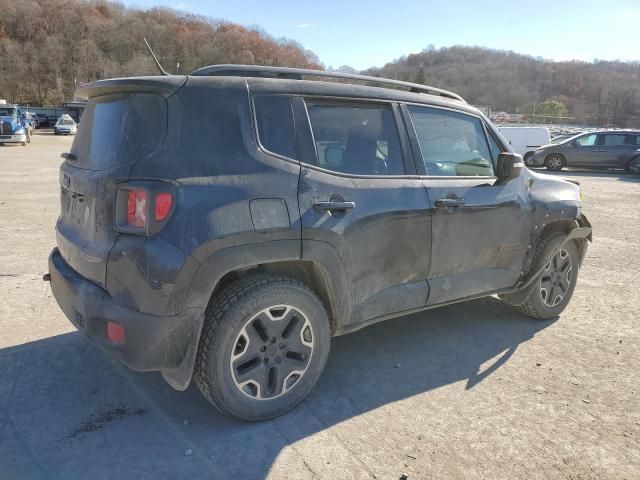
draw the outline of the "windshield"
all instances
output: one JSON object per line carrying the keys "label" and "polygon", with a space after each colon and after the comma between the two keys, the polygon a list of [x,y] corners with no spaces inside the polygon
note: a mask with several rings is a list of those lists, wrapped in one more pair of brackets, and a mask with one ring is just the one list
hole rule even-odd
{"label": "windshield", "polygon": [[17,114],[17,108],[0,107],[0,116],[16,116]]}
{"label": "windshield", "polygon": [[69,119],[61,119],[58,121],[58,125],[74,125],[75,123],[73,120]]}

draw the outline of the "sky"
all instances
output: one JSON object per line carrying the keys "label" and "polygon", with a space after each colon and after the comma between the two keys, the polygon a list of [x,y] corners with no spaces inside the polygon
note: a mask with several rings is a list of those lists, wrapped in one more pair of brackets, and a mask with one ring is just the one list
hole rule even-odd
{"label": "sky", "polygon": [[455,45],[471,45],[512,51],[552,60],[640,60],[640,0],[609,0],[605,2],[592,0],[447,0],[443,1],[391,0],[380,1],[324,0],[315,1],[237,0],[124,0],[124,5],[145,9],[160,5],[217,19],[227,20],[247,26],[258,25],[275,37],[290,37],[317,54],[324,65],[336,68],[346,64],[359,70],[374,66],[381,66],[401,56],[419,52],[431,44],[437,48]]}

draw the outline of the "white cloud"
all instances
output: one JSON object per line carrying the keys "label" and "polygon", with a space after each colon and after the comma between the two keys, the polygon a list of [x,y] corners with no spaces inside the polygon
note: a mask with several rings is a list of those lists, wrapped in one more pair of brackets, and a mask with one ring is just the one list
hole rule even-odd
{"label": "white cloud", "polygon": [[313,25],[310,23],[301,23],[296,26],[297,29],[305,29],[310,27]]}

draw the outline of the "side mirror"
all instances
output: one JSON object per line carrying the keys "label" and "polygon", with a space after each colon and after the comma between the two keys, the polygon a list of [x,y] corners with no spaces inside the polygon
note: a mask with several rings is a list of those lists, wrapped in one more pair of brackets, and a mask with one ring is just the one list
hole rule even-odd
{"label": "side mirror", "polygon": [[524,166],[523,159],[521,155],[515,153],[506,152],[498,154],[496,169],[496,175],[500,181],[506,182],[519,177]]}

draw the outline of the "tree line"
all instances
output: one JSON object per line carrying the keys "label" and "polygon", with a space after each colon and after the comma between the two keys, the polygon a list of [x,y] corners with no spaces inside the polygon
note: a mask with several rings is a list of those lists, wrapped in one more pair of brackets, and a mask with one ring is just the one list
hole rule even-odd
{"label": "tree line", "polygon": [[[248,27],[164,8],[142,10],[103,0],[0,0],[0,97],[20,104],[55,105],[72,98],[75,87],[79,84],[110,77],[157,74],[156,68],[142,40],[147,38],[165,68],[170,72],[188,73],[201,66],[220,63],[261,64],[319,69],[323,67],[316,55],[292,40],[274,38],[259,27]],[[476,47],[453,47],[436,49],[431,46],[418,53],[402,57],[379,68],[371,68],[361,73],[416,82],[455,91],[472,104],[490,107],[494,110],[526,114],[533,120],[556,118],[564,122],[608,126],[640,127],[640,64],[636,62],[603,61],[585,62],[554,62],[515,53]],[[352,67],[344,66],[338,70],[352,72]]]}
{"label": "tree line", "polygon": [[111,77],[154,74],[158,73],[142,39],[146,37],[165,68],[171,73],[188,73],[202,66],[219,63],[258,64],[312,68],[320,68],[317,56],[292,40],[273,38],[258,27],[245,27],[232,23],[179,12],[164,8],[156,8],[145,11],[102,0],[91,1],[69,0],[0,0],[0,97],[16,103],[36,105],[55,105],[72,98],[74,89],[78,84]]}
{"label": "tree line", "polygon": [[495,110],[526,114],[533,120],[557,119],[563,123],[574,123],[591,125],[640,128],[640,62],[605,61],[583,62],[579,61],[555,62],[520,54],[477,47],[464,47],[460,46],[436,49],[431,46],[421,52],[402,57],[379,68],[372,68],[364,72],[370,75],[388,77],[425,84],[454,91],[474,105],[487,106]]}

